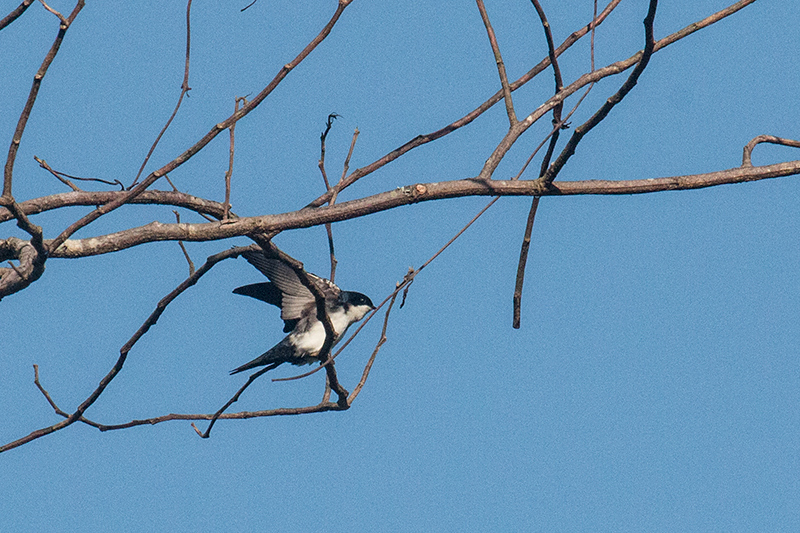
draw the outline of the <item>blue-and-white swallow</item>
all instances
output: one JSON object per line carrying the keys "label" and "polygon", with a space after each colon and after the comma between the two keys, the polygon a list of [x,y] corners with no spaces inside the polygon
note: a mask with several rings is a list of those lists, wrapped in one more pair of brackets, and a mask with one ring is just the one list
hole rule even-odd
{"label": "blue-and-white swallow", "polygon": [[[230,372],[235,374],[255,367],[287,362],[296,365],[304,365],[320,360],[318,356],[326,337],[324,326],[317,316],[316,299],[310,290],[302,284],[296,273],[287,265],[279,260],[270,258],[259,252],[244,252],[244,258],[272,281],[247,285],[234,289],[234,293],[252,297],[279,307],[284,324],[284,331],[289,333],[282,341],[260,356]],[[369,297],[359,292],[343,291],[331,281],[308,273],[309,277],[325,297],[325,308],[335,333],[334,345],[343,336],[350,325],[360,320],[375,307]]]}

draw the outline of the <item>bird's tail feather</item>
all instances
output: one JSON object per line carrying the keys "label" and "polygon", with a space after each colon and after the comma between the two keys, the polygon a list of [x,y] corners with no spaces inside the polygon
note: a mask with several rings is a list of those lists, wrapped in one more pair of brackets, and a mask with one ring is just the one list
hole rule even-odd
{"label": "bird's tail feather", "polygon": [[289,360],[293,350],[287,339],[284,339],[283,341],[253,360],[230,371],[230,375],[233,375],[243,371],[251,369],[256,367],[268,365],[276,363],[280,364]]}

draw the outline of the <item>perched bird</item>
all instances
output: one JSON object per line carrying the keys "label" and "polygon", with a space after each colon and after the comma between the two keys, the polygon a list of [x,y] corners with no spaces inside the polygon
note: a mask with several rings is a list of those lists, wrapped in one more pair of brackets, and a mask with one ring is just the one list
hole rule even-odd
{"label": "perched bird", "polygon": [[[287,362],[296,365],[308,364],[320,360],[318,356],[326,337],[324,326],[317,316],[316,299],[310,290],[303,285],[294,270],[279,260],[270,258],[259,252],[245,252],[242,256],[272,281],[247,285],[234,289],[233,293],[249,296],[280,307],[285,331],[289,333],[281,342],[255,359],[231,371],[231,375],[256,367]],[[369,297],[361,293],[342,290],[332,282],[309,273],[309,277],[325,297],[325,307],[335,333],[334,345],[343,336],[350,325],[360,320],[375,307]]]}

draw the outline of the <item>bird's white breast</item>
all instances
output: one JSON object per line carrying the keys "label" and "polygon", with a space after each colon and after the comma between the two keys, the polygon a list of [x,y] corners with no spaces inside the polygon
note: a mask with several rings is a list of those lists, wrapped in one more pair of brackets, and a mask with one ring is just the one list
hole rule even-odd
{"label": "bird's white breast", "polygon": [[[298,352],[304,352],[310,355],[317,355],[324,343],[326,335],[323,324],[315,319],[310,328],[302,333],[294,333],[290,334],[291,343],[295,346]],[[343,310],[329,314],[330,319],[336,335],[335,344],[353,321],[353,318]]]}

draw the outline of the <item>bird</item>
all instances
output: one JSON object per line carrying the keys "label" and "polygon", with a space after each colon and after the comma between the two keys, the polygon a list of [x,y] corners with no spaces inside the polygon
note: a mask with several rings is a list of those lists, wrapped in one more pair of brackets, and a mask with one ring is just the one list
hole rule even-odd
{"label": "bird", "polygon": [[[279,307],[284,325],[283,331],[289,334],[275,346],[251,361],[232,370],[231,375],[260,366],[273,365],[277,366],[286,362],[296,365],[310,364],[320,360],[319,353],[327,336],[322,322],[317,318],[316,299],[310,290],[302,284],[294,270],[282,261],[267,256],[262,252],[249,251],[242,254],[247,261],[272,281],[245,285],[234,289],[232,293],[248,296]],[[325,297],[325,309],[335,332],[334,345],[338,342],[352,324],[360,320],[375,307],[369,297],[359,292],[343,291],[331,281],[307,272],[308,277]]]}

